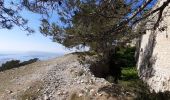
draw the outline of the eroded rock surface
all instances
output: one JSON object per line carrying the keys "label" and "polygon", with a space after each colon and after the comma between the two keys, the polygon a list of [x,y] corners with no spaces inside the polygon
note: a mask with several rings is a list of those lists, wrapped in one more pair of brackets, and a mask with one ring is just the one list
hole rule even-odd
{"label": "eroded rock surface", "polygon": [[[170,8],[169,10],[170,5],[168,6],[167,6],[163,13],[163,18],[158,29],[154,30],[147,30],[145,35],[142,36],[141,41],[139,53],[138,67],[138,71],[141,78],[150,86],[151,90],[155,90],[153,91],[158,92],[170,91],[170,15]],[[163,4],[165,0],[159,0],[159,1],[155,7],[156,8]],[[154,17],[153,20],[155,20]],[[161,30],[162,29],[164,30]]]}

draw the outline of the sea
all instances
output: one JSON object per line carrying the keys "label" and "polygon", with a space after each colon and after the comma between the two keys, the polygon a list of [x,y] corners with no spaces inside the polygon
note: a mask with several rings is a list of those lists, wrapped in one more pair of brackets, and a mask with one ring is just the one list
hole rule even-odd
{"label": "sea", "polygon": [[20,60],[21,62],[29,60],[34,58],[38,58],[40,60],[46,60],[51,59],[62,56],[65,54],[63,53],[56,53],[42,52],[24,52],[20,53],[0,53],[0,66],[4,63],[11,60]]}

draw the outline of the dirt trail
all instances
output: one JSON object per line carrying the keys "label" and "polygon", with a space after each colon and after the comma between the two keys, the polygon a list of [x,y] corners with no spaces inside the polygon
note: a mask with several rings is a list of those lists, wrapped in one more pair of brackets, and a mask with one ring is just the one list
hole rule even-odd
{"label": "dirt trail", "polygon": [[[0,100],[35,100],[33,99],[40,100],[77,100],[77,98],[81,99],[82,100],[106,100],[109,98],[115,98],[115,94],[114,96],[108,93],[108,90],[102,89],[102,87],[111,86],[113,86],[103,78],[97,78],[92,75],[89,70],[88,66],[84,66],[80,65],[77,59],[77,55],[69,54],[62,57],[45,61],[40,61],[32,64],[9,70],[2,72],[0,72]],[[116,98],[121,98],[121,100],[126,93],[122,94]]]}

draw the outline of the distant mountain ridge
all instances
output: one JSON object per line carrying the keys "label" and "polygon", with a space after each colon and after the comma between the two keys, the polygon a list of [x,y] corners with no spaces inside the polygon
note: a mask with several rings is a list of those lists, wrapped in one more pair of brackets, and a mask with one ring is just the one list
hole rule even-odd
{"label": "distant mountain ridge", "polygon": [[45,60],[50,59],[64,55],[64,53],[58,53],[44,52],[24,52],[26,53],[22,52],[20,53],[8,53],[10,54],[6,53],[0,53],[0,66],[3,62],[4,63],[7,61],[14,60],[18,60],[25,61],[35,58],[37,58],[41,60]]}

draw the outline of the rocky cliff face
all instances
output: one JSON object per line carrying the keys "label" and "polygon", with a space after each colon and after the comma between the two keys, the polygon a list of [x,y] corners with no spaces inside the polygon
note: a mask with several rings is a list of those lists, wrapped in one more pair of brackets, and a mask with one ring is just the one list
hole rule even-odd
{"label": "rocky cliff face", "polygon": [[[145,35],[142,36],[141,39],[139,54],[139,57],[137,65],[138,70],[140,78],[142,79],[150,86],[151,90],[155,90],[153,91],[157,92],[161,91],[162,92],[166,91],[170,91],[170,8],[169,10],[170,5],[168,6],[167,6],[163,13],[163,18],[158,29],[154,30],[147,30]],[[159,7],[165,0],[159,0],[159,1],[156,6],[157,7]]]}

